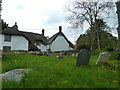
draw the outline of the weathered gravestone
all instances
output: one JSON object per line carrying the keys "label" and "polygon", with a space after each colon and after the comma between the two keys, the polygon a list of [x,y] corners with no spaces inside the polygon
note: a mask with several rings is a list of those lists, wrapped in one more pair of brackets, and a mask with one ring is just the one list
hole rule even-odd
{"label": "weathered gravestone", "polygon": [[12,70],[2,74],[0,74],[0,80],[2,78],[4,80],[9,80],[20,81],[22,78],[24,74],[25,73],[29,73],[27,72],[33,69],[15,69],[13,70]]}
{"label": "weathered gravestone", "polygon": [[90,60],[90,55],[89,51],[85,50],[87,49],[82,49],[78,54],[77,59],[76,66],[84,65],[88,65]]}
{"label": "weathered gravestone", "polygon": [[2,60],[2,51],[0,51],[0,60]]}
{"label": "weathered gravestone", "polygon": [[98,58],[96,64],[107,64],[108,61],[110,57],[110,56],[111,55],[106,52],[102,52],[104,53],[100,53]]}

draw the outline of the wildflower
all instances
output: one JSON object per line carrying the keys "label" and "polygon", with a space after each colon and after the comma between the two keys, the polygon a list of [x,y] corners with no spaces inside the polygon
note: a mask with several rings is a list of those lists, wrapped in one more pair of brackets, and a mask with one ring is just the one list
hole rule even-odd
{"label": "wildflower", "polygon": [[24,79],[27,81],[29,79]]}
{"label": "wildflower", "polygon": [[64,83],[63,84],[67,83],[67,80],[66,80],[62,82]]}
{"label": "wildflower", "polygon": [[117,83],[118,81],[117,80],[113,80],[112,83]]}
{"label": "wildflower", "polygon": [[47,85],[50,87],[52,85]]}
{"label": "wildflower", "polygon": [[52,87],[55,87],[55,85],[52,85]]}

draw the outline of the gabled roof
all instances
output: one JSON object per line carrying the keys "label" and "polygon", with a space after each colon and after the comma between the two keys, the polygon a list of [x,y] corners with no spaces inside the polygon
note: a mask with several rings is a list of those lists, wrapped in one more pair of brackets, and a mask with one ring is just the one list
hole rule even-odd
{"label": "gabled roof", "polygon": [[74,46],[66,37],[62,32],[63,31],[60,31],[54,35],[48,40],[48,44],[50,44],[59,36],[63,36],[68,43],[70,47],[74,48]]}

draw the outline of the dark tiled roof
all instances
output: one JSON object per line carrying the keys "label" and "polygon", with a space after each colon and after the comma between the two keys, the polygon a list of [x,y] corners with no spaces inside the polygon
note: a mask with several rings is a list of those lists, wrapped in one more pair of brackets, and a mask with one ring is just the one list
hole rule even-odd
{"label": "dark tiled roof", "polygon": [[74,48],[74,46],[66,37],[63,33],[59,31],[59,32],[54,35],[48,40],[48,44],[50,44],[59,36],[63,36],[66,40],[68,43],[70,47]]}

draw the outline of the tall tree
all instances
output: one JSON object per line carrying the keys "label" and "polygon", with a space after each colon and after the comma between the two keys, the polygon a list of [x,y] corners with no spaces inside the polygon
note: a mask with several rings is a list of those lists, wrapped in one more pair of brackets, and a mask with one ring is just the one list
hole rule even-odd
{"label": "tall tree", "polygon": [[[94,21],[92,27],[91,29],[90,27],[91,34],[93,31],[95,36],[94,37],[95,41],[96,39],[97,45],[99,50],[101,50],[100,39],[101,35],[100,37],[100,32],[107,30],[106,28],[109,27],[105,24],[107,23],[105,22],[101,19],[96,19],[95,23]],[[96,27],[97,27],[97,28],[96,29]],[[88,28],[88,30],[89,30],[89,29]],[[93,40],[93,42],[94,42],[94,41]]]}
{"label": "tall tree", "polygon": [[[92,30],[92,25],[94,21],[95,23],[96,19],[101,18],[104,16],[106,15],[104,14],[108,14],[113,10],[114,4],[113,2],[102,2],[102,0],[98,0],[95,2],[91,2],[88,0],[77,0],[73,2],[71,3],[73,4],[69,4],[71,5],[67,7],[68,12],[69,10],[69,15],[67,17],[67,21],[71,24],[71,28],[75,29],[79,29],[84,26],[85,22],[86,24],[86,21]],[[91,39],[92,37],[91,42],[91,51],[93,48],[93,42],[95,38],[95,34],[94,32],[97,32],[99,34],[97,31],[98,31],[97,28],[97,26],[94,30],[93,34],[92,32],[91,35]],[[100,48],[98,45],[99,49],[100,49]]]}
{"label": "tall tree", "polygon": [[94,42],[93,46],[94,44],[93,50],[95,50],[99,47],[97,47],[98,41],[97,42],[98,37],[99,39],[100,48],[103,50],[114,50],[117,46],[117,41],[116,37],[112,36],[113,35],[108,32],[108,27],[106,23],[107,22],[105,22],[101,19],[95,19],[97,20],[93,23],[92,28],[92,29],[89,28],[86,32],[86,34],[80,35],[80,36],[76,42],[77,46],[76,44],[76,49],[81,49],[85,48],[90,50],[90,39],[91,33],[93,33],[95,27],[97,26],[98,28],[99,38],[96,31],[95,33],[95,37]]}
{"label": "tall tree", "polygon": [[0,0],[0,32],[2,32],[2,23],[1,18],[1,14],[2,6],[1,8],[2,1]]}
{"label": "tall tree", "polygon": [[118,27],[117,29],[118,33],[118,49],[119,51],[118,58],[120,61],[120,2],[119,0],[116,4],[117,8],[118,20]]}

